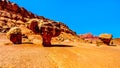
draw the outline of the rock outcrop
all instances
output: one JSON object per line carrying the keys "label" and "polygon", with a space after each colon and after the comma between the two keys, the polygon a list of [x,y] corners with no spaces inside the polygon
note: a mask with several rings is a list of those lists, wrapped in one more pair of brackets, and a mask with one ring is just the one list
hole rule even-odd
{"label": "rock outcrop", "polygon": [[43,17],[44,16],[39,16],[32,13],[28,11],[24,8],[23,7],[19,7],[18,5],[7,0],[0,0],[0,32],[6,32],[12,27],[23,25],[27,24],[25,23],[27,22],[31,19],[37,19],[45,21],[43,22],[51,23],[49,22],[59,23],[60,25],[61,30],[64,32],[70,33],[71,34],[76,35],[76,33],[69,29],[68,26],[67,26],[61,22],[57,22]]}
{"label": "rock outcrop", "polygon": [[110,45],[110,41],[112,40],[112,34],[108,34],[104,33],[99,35],[100,36],[95,36],[89,33],[87,34],[83,34],[78,36],[86,42],[97,44],[99,45],[100,44]]}
{"label": "rock outcrop", "polygon": [[90,33],[86,33],[88,34],[83,34],[79,35],[80,38],[85,39],[90,38],[94,38],[96,36],[94,36]]}
{"label": "rock outcrop", "polygon": [[18,27],[14,27],[12,28],[8,31],[6,35],[7,35],[8,39],[11,39],[9,40],[15,44],[21,44],[22,42],[22,36],[21,29]]}
{"label": "rock outcrop", "polygon": [[94,44],[103,43],[101,39],[98,38],[100,37],[95,36],[90,33],[86,33],[88,34],[83,34],[78,36],[86,42]]}
{"label": "rock outcrop", "polygon": [[[43,17],[44,16],[39,16],[32,13],[28,11],[24,8],[23,7],[19,7],[18,5],[7,0],[0,0],[0,32],[5,33],[9,31],[11,29],[9,28],[16,27],[20,27],[22,25],[27,27],[25,28],[29,28],[36,34],[40,34],[42,36],[43,40],[43,45],[51,45],[51,43],[50,42],[52,37],[56,37],[56,36],[60,35],[61,32],[64,32],[72,35],[77,36],[75,32],[74,33],[71,29],[67,28],[69,27],[67,26],[61,22],[57,22]],[[24,35],[26,36],[25,33]]]}

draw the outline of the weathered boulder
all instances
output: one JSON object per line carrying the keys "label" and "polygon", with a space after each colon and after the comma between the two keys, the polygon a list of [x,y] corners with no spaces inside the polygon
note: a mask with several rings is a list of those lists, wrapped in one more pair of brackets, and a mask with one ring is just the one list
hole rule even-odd
{"label": "weathered boulder", "polygon": [[104,43],[108,45],[109,45],[112,38],[112,34],[100,34],[99,37],[103,42]]}
{"label": "weathered boulder", "polygon": [[28,21],[26,25],[28,28],[32,30],[35,34],[39,34],[39,26],[38,28],[39,20],[37,19],[32,19]]}
{"label": "weathered boulder", "polygon": [[21,44],[22,42],[22,36],[21,29],[18,27],[14,27],[10,29],[6,34],[8,38],[9,39],[11,39],[9,40],[15,44]]}
{"label": "weathered boulder", "polygon": [[41,35],[43,40],[42,44],[45,46],[50,46],[51,44],[51,39],[52,37],[56,37],[56,36],[60,35],[61,31],[60,28],[60,24],[56,22],[57,23],[53,22],[44,22],[43,20],[35,19],[31,19],[28,23],[28,28],[30,28],[34,33],[39,34]]}

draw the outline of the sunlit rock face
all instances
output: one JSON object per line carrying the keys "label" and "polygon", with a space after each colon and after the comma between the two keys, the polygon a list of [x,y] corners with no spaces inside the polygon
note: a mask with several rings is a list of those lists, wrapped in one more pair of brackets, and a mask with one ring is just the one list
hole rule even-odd
{"label": "sunlit rock face", "polygon": [[[61,29],[61,31],[75,35],[77,34],[70,29],[69,28],[69,27],[61,22],[56,22],[53,20],[48,19],[42,16],[40,16],[36,15],[31,12],[27,11],[24,7],[20,7],[15,3],[13,3],[7,0],[0,0],[0,23],[3,23],[1,24],[0,25],[0,31],[1,33],[3,28],[4,29],[7,29],[13,27],[22,25],[26,25],[26,22],[30,21],[32,19],[37,19],[42,20],[46,23],[51,23],[52,22],[61,24],[59,25]],[[1,26],[4,26],[4,25],[8,26],[4,28]],[[9,30],[7,30],[3,31],[3,32],[7,32]]]}
{"label": "sunlit rock face", "polygon": [[69,29],[70,28],[61,22],[56,22],[53,20],[48,19],[42,16],[39,16],[32,13],[28,11],[23,7],[19,7],[16,3],[13,3],[7,0],[0,0],[0,23],[4,23],[1,25],[0,26],[1,28],[0,29],[4,28],[1,26],[6,25],[7,25],[7,28],[15,27],[16,26],[25,25],[26,23],[27,22],[31,20],[32,19],[37,19],[42,20],[47,23],[54,22],[55,23],[59,23],[60,25],[61,31],[68,33],[70,33],[74,35],[76,35],[76,33]]}

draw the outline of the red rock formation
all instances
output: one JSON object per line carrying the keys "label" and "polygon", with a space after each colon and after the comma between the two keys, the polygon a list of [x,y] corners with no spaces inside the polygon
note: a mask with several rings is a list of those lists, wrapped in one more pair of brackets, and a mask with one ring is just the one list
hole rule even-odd
{"label": "red rock formation", "polygon": [[90,41],[92,43],[94,40],[96,44],[97,42],[98,44],[98,41],[105,44],[109,45],[111,40],[112,40],[112,35],[110,34],[101,34],[97,37],[98,36],[93,36],[93,35],[89,33],[87,34],[83,34],[78,36],[86,41]]}
{"label": "red rock formation", "polygon": [[[3,25],[0,25],[1,29],[0,27],[0,32],[3,32],[3,28],[4,29],[4,33],[5,32],[9,31],[7,30],[13,27],[17,27],[15,26],[19,27],[21,25],[26,25],[28,21],[29,22],[31,19],[38,19],[31,21],[32,22],[28,25],[27,26],[36,34],[40,34],[42,36],[43,40],[43,45],[51,45],[51,41],[50,43],[52,37],[56,37],[56,36],[60,35],[61,32],[70,33],[68,34],[76,35],[76,33],[69,29],[68,26],[67,26],[64,24],[60,22],[56,22],[52,20],[45,18],[42,16],[38,16],[26,10],[25,8],[21,7],[20,7],[16,4],[6,0],[2,0],[1,2],[0,0],[0,24],[1,22],[5,24],[4,26]],[[13,37],[11,36],[13,42],[17,40],[20,40],[18,39],[13,40],[15,39],[13,39],[14,35],[13,33]],[[43,21],[42,23],[40,21],[41,19]],[[43,25],[41,26],[39,26],[39,24],[41,24]],[[8,27],[6,28],[3,27],[6,26]],[[38,20],[39,20],[38,22],[37,20]],[[37,23],[39,22],[40,22],[40,23]]]}
{"label": "red rock formation", "polygon": [[48,23],[43,21],[42,22],[37,19],[31,19],[28,23],[30,24],[28,26],[34,33],[39,34],[42,36],[43,42],[42,44],[45,46],[50,46],[51,44],[51,38],[54,37],[59,36],[61,32],[60,25],[59,23],[52,22]]}
{"label": "red rock formation", "polygon": [[85,39],[90,38],[94,38],[96,36],[94,36],[90,33],[85,34],[79,35],[79,37],[84,39],[87,38]]}
{"label": "red rock formation", "polygon": [[99,37],[95,36],[90,33],[86,34],[79,35],[80,38],[85,40],[85,42],[93,43],[96,44],[100,42],[102,42],[100,38],[99,40]]}
{"label": "red rock formation", "polygon": [[[15,26],[19,26],[19,24],[15,23],[19,20],[20,20],[25,23],[29,21],[29,20],[34,18],[42,20],[45,22],[49,23],[52,22],[59,23],[60,25],[61,31],[75,35],[76,35],[76,33],[69,29],[68,26],[67,26],[61,22],[56,22],[52,20],[45,18],[42,16],[38,16],[28,11],[24,8],[23,7],[19,7],[18,5],[7,0],[0,0],[0,14],[0,21],[3,21],[3,20],[3,19],[1,19],[2,18],[4,18],[4,20],[5,21],[7,21],[3,23],[6,23],[7,26],[8,19],[12,22],[13,22]],[[8,27],[11,28],[11,26]],[[1,29],[2,31],[2,28]]]}

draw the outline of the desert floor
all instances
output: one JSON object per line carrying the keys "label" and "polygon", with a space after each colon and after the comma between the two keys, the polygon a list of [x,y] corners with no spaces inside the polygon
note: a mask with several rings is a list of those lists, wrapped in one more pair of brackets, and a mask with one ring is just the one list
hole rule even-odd
{"label": "desert floor", "polygon": [[1,34],[0,39],[0,68],[120,68],[120,46],[97,46],[90,44],[81,43],[77,42],[70,42],[59,44],[55,44],[50,47],[43,47],[42,45],[26,44],[15,45],[11,43],[10,42],[5,36]]}

